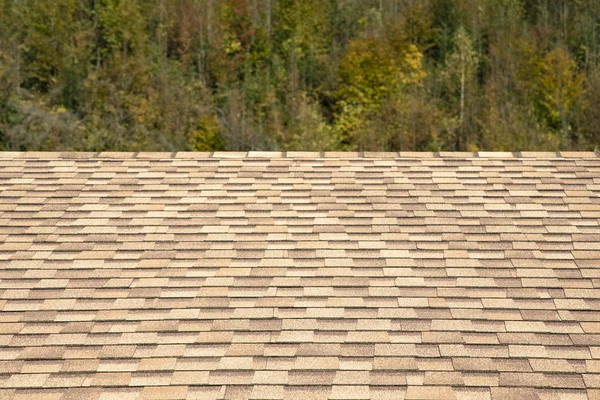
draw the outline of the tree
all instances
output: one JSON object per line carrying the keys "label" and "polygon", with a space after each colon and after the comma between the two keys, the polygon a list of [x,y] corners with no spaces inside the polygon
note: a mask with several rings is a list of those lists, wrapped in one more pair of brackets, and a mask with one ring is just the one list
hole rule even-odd
{"label": "tree", "polygon": [[449,56],[447,60],[445,73],[448,89],[452,96],[457,96],[459,100],[458,111],[459,130],[456,135],[455,150],[465,150],[470,141],[469,132],[469,117],[467,107],[467,103],[471,94],[475,87],[475,81],[479,60],[479,56],[474,50],[472,41],[463,26],[457,30],[455,38],[455,49]]}
{"label": "tree", "polygon": [[591,149],[598,143],[597,116],[600,67],[600,1],[592,0],[155,0],[0,0],[0,149],[123,150],[298,149],[367,150],[527,150]]}
{"label": "tree", "polygon": [[583,93],[583,112],[579,115],[582,128],[583,135],[586,140],[587,147],[596,151],[600,151],[600,71],[595,70],[592,75],[587,77],[585,85],[588,89]]}
{"label": "tree", "polygon": [[350,148],[355,148],[358,136],[365,135],[364,130],[366,122],[377,114],[381,105],[389,96],[405,87],[420,84],[425,76],[421,63],[422,55],[414,45],[410,44],[395,47],[381,39],[359,38],[351,42],[340,64],[340,86],[337,94],[339,114],[336,123],[336,132],[341,143]]}
{"label": "tree", "polygon": [[536,105],[540,116],[553,131],[560,132],[562,146],[567,146],[570,142],[572,131],[572,115],[580,100],[583,93],[584,75],[578,71],[577,66],[564,49],[559,48],[550,52],[537,63],[535,85],[537,92]]}

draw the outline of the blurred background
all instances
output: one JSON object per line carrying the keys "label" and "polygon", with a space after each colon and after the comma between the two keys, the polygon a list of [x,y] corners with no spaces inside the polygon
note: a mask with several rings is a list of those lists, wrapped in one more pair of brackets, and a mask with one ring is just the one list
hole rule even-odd
{"label": "blurred background", "polygon": [[289,150],[396,151],[441,151],[599,150],[600,143],[600,0],[55,0],[0,0],[0,150],[139,151]]}

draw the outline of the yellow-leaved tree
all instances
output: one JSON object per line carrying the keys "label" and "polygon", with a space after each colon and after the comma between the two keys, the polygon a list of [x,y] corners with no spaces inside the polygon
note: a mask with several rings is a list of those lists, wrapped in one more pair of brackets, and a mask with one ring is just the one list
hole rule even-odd
{"label": "yellow-leaved tree", "polygon": [[570,58],[567,52],[560,47],[551,51],[544,57],[540,59],[536,66],[536,78],[535,82],[537,110],[541,117],[552,131],[559,133],[560,141],[565,147],[570,141],[572,113],[578,107],[584,93],[584,75],[578,69],[574,60]]}
{"label": "yellow-leaved tree", "polygon": [[371,149],[375,144],[372,123],[377,117],[383,103],[391,96],[411,86],[420,85],[426,75],[422,67],[422,54],[415,45],[408,43],[396,43],[387,41],[380,37],[368,38],[363,37],[351,40],[340,64],[339,70],[340,84],[337,94],[338,114],[333,128],[336,138],[345,150],[358,150]]}

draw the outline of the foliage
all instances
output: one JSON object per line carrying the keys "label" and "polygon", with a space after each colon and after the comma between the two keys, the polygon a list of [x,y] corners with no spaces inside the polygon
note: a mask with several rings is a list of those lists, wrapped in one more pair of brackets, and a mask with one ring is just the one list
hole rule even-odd
{"label": "foliage", "polygon": [[470,109],[469,104],[473,94],[476,75],[479,63],[479,58],[473,46],[473,43],[465,29],[462,26],[457,29],[454,41],[455,43],[455,48],[449,55],[446,60],[445,68],[442,72],[445,79],[447,92],[447,102],[451,107],[455,102],[456,116],[458,125],[452,136],[451,141],[455,143],[456,149],[465,150],[465,144],[470,142],[468,135],[469,131]]}
{"label": "foliage", "polygon": [[537,106],[542,118],[549,128],[562,133],[562,140],[567,144],[572,127],[570,122],[576,103],[582,99],[584,77],[582,73],[578,72],[576,64],[563,49],[558,48],[550,52],[537,63],[536,67],[537,78],[535,82],[537,93]]}
{"label": "foliage", "polygon": [[190,145],[194,151],[204,151],[204,152],[221,150],[223,147],[223,142],[219,132],[219,127],[218,122],[214,116],[206,114],[199,118],[197,129],[193,130],[190,139]]}
{"label": "foliage", "polygon": [[596,0],[420,0],[155,0],[0,0],[0,150],[132,150],[269,150],[522,150],[599,149],[600,141],[600,3]]}

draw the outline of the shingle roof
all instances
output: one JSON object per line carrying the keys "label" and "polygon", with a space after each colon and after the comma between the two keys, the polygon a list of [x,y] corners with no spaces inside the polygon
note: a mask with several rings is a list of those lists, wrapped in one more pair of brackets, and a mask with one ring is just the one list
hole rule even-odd
{"label": "shingle roof", "polygon": [[600,156],[594,153],[250,153],[0,153],[0,398],[103,399],[131,398],[270,399],[420,399],[600,399]]}

